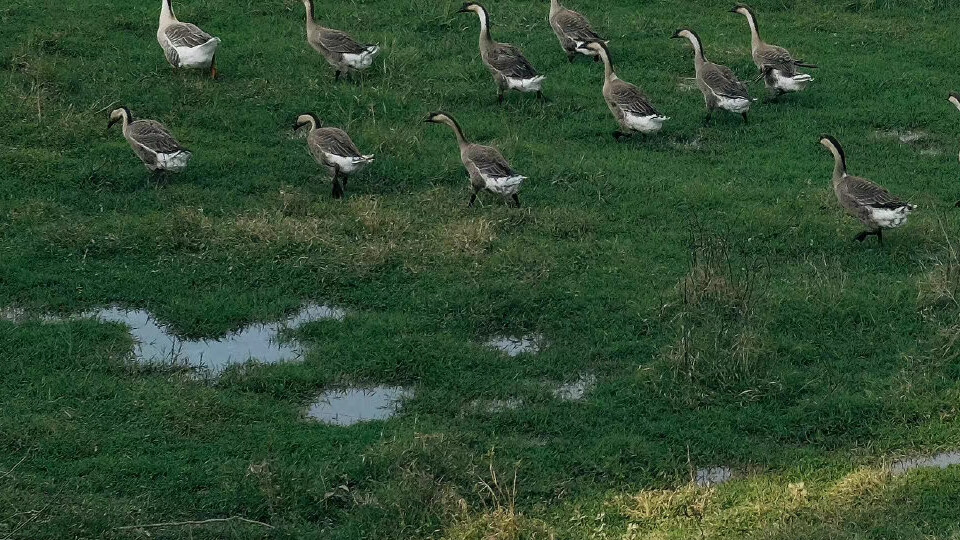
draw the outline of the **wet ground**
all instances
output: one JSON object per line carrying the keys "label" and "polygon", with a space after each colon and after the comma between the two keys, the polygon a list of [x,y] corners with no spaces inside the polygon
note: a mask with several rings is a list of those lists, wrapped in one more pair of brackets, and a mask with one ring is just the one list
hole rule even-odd
{"label": "wet ground", "polygon": [[361,422],[373,420],[383,420],[389,418],[398,412],[404,400],[409,399],[413,396],[413,391],[403,387],[376,386],[367,388],[358,387],[329,390],[320,395],[317,400],[310,405],[306,413],[307,417],[329,425],[348,426]]}
{"label": "wet ground", "polygon": [[[203,370],[215,376],[229,366],[253,360],[263,363],[275,363],[301,359],[304,353],[302,346],[294,340],[285,338],[281,335],[288,330],[295,330],[308,323],[323,320],[343,320],[346,315],[344,310],[323,305],[310,304],[305,306],[291,316],[278,322],[253,324],[218,338],[192,340],[179,337],[147,311],[113,306],[92,310],[71,316],[39,316],[38,320],[45,323],[51,323],[82,319],[95,319],[102,322],[117,323],[127,326],[134,341],[134,357],[139,362],[150,364],[183,365]],[[29,315],[19,308],[8,308],[0,311],[0,318],[17,322],[29,320]]]}

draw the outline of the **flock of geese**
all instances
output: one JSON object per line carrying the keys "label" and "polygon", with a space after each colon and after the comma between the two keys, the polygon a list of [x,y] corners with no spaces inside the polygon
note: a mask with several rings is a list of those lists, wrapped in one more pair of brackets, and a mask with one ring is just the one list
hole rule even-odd
{"label": "flock of geese", "polygon": [[[549,23],[570,63],[580,54],[604,65],[602,95],[619,127],[612,135],[617,140],[639,133],[644,136],[658,132],[669,117],[660,113],[640,88],[617,77],[606,38],[601,37],[582,14],[562,6],[558,0],[550,0]],[[882,230],[900,227],[915,208],[869,180],[848,174],[845,154],[838,140],[826,134],[819,140],[834,156],[833,188],[840,205],[850,214],[859,219],[866,229],[855,237],[861,242],[872,234],[882,246]],[[490,192],[519,207],[518,191],[526,177],[518,174],[496,148],[469,142],[458,122],[447,112],[431,112],[424,121],[448,126],[455,134],[461,159],[469,177],[472,190],[468,206],[473,206],[480,191]],[[480,25],[479,48],[481,58],[496,83],[498,103],[508,90],[531,93],[542,99],[544,78],[515,45],[493,41],[488,9],[475,2],[466,2],[459,11],[477,15]],[[334,127],[324,127],[316,115],[308,113],[298,116],[293,129],[308,127],[307,146],[312,157],[331,176],[333,198],[343,198],[348,177],[375,160],[373,155],[363,155],[345,131]],[[671,37],[689,40],[693,50],[696,85],[702,93],[707,111],[705,122],[709,123],[716,108],[741,115],[746,124],[752,102],[747,86],[730,68],[707,60],[701,38],[691,29],[680,29]],[[192,155],[158,121],[134,119],[129,109],[123,106],[111,112],[108,127],[120,122],[125,139],[148,169],[155,172],[179,172],[185,169]],[[157,38],[168,62],[175,68],[209,70],[211,77],[217,77],[216,54],[221,41],[193,24],[178,21],[169,0],[162,0]],[[756,16],[751,8],[739,3],[730,12],[745,16],[750,29],[752,58],[772,100],[786,93],[803,91],[814,79],[798,69],[817,67],[792,57],[786,49],[766,43],[760,35]],[[370,68],[381,49],[378,45],[360,43],[343,31],[322,26],[316,21],[313,0],[302,0],[306,11],[306,35],[309,45],[320,54],[334,70],[337,81],[343,74]],[[960,110],[960,94],[951,93],[949,100]]]}

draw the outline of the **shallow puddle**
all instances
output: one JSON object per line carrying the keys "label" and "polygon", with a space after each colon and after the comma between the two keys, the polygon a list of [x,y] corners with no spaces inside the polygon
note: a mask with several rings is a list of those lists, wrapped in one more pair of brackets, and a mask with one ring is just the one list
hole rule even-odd
{"label": "shallow puddle", "polygon": [[[279,335],[286,330],[295,330],[307,323],[323,320],[343,320],[346,314],[344,310],[323,305],[309,304],[291,316],[278,322],[254,324],[220,338],[191,340],[178,337],[166,326],[157,321],[151,313],[145,310],[130,309],[114,306],[92,310],[71,316],[42,315],[36,319],[44,323],[52,323],[83,319],[94,319],[102,322],[119,323],[127,326],[135,342],[134,355],[138,362],[157,364],[173,364],[201,368],[215,376],[231,365],[243,363],[253,359],[263,363],[274,363],[300,359],[305,351],[295,340],[282,340]],[[17,322],[29,320],[29,316],[17,308],[8,308],[0,311],[0,318]]]}
{"label": "shallow puddle", "polygon": [[877,137],[891,139],[895,139],[904,144],[912,144],[928,137],[928,133],[920,131],[904,130],[895,130],[879,130],[875,132]]}
{"label": "shallow puddle", "polygon": [[583,374],[576,380],[570,383],[561,385],[553,390],[553,393],[556,398],[565,401],[579,401],[596,385],[596,376],[592,374]]}
{"label": "shallow puddle", "polygon": [[510,336],[496,336],[485,343],[486,346],[495,348],[505,353],[510,357],[514,357],[525,353],[536,354],[542,349],[544,341],[542,336],[538,335],[530,335],[518,338]]}
{"label": "shallow puddle", "polygon": [[710,467],[697,469],[695,476],[695,483],[701,487],[708,487],[721,484],[729,481],[733,478],[734,474],[733,470],[727,467]]}
{"label": "shallow puddle", "polygon": [[382,420],[392,417],[398,412],[403,400],[408,399],[414,395],[412,391],[403,387],[378,386],[367,388],[351,388],[332,390],[322,393],[315,402],[311,404],[306,413],[307,417],[329,425],[348,426],[361,422],[373,420]]}
{"label": "shallow puddle", "polygon": [[894,461],[891,466],[891,474],[897,476],[901,475],[909,471],[920,468],[937,468],[942,469],[954,465],[960,465],[960,451],[953,451],[927,456],[917,456]]}

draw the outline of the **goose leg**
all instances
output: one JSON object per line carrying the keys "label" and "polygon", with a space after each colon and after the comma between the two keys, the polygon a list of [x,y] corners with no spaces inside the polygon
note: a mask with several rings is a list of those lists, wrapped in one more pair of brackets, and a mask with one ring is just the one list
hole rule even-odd
{"label": "goose leg", "polygon": [[520,208],[521,207],[521,203],[520,202],[517,194],[513,194],[512,196],[512,200],[514,201],[516,208]]}
{"label": "goose leg", "polygon": [[960,201],[958,201],[955,205],[955,207],[960,207]]}
{"label": "goose leg", "polygon": [[621,131],[617,130],[612,133],[612,135],[618,143],[621,139],[626,137],[627,135]]}
{"label": "goose leg", "polygon": [[335,165],[334,172],[332,182],[332,197],[335,199],[342,199],[344,195],[344,192],[342,187],[338,180],[339,174],[339,167]]}
{"label": "goose leg", "polygon": [[863,231],[854,237],[855,240],[859,242],[863,242],[869,234],[873,234],[866,231]]}
{"label": "goose leg", "polygon": [[499,90],[498,92],[497,99],[497,103],[502,106],[504,99],[504,94],[503,90]]}
{"label": "goose leg", "polygon": [[748,113],[746,112],[742,112],[741,115],[743,119],[743,123],[746,125],[747,124],[749,124],[748,115]]}
{"label": "goose leg", "polygon": [[880,248],[881,247],[883,246],[883,242],[882,229],[878,229],[875,234],[877,237],[879,244]]}
{"label": "goose leg", "polygon": [[468,203],[468,208],[472,208],[473,207],[477,197],[477,191],[474,191],[471,195],[470,199]]}
{"label": "goose leg", "polygon": [[543,94],[543,92],[538,90],[536,95],[538,100],[545,100],[545,98]]}
{"label": "goose leg", "polygon": [[567,51],[567,54],[568,62],[572,64],[575,60],[576,52],[572,51]]}
{"label": "goose leg", "polygon": [[704,120],[704,125],[710,125],[712,117],[713,109],[708,109],[707,115],[706,116]]}
{"label": "goose leg", "polygon": [[335,81],[339,81],[341,76],[341,70],[336,70],[335,77]]}
{"label": "goose leg", "polygon": [[211,78],[213,79],[217,79],[218,73],[216,66],[216,54],[214,54],[214,55],[211,62]]}

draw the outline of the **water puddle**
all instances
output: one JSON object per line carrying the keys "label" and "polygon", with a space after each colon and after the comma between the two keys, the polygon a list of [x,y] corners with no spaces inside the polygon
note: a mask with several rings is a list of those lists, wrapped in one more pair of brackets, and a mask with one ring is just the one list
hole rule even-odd
{"label": "water puddle", "polygon": [[695,482],[697,486],[704,487],[708,487],[718,485],[729,481],[734,478],[734,473],[732,469],[727,467],[710,467],[697,469],[695,475]]}
{"label": "water puddle", "polygon": [[[43,315],[37,319],[42,323],[52,323],[83,319],[94,319],[102,322],[119,323],[127,326],[135,342],[134,355],[138,362],[153,364],[168,364],[183,365],[204,370],[215,376],[231,365],[244,363],[254,359],[263,363],[275,363],[301,359],[304,353],[300,344],[293,340],[283,340],[280,335],[287,330],[295,330],[308,323],[323,320],[343,320],[347,313],[342,309],[310,303],[289,318],[277,322],[254,324],[220,338],[191,340],[178,337],[166,326],[157,321],[150,311],[113,306],[87,311],[78,315],[66,316]],[[0,312],[0,318],[21,322],[30,318],[21,309],[9,308]]]}
{"label": "water puddle", "polygon": [[875,132],[877,137],[881,138],[898,140],[901,144],[914,144],[928,137],[928,133],[922,131],[902,130],[895,129],[891,130],[879,130]]}
{"label": "water puddle", "polygon": [[553,391],[553,395],[558,399],[565,401],[579,401],[596,385],[596,376],[592,374],[583,374],[575,381],[556,387]]}
{"label": "water puddle", "polygon": [[315,402],[311,404],[306,413],[307,417],[329,425],[347,426],[366,421],[387,419],[397,414],[403,401],[412,397],[414,392],[406,388],[400,387],[377,386],[368,388],[351,388],[332,390],[322,393]]}
{"label": "water puddle", "polygon": [[509,336],[499,336],[492,338],[484,344],[487,346],[498,349],[511,357],[526,353],[535,354],[539,352],[544,346],[544,340],[541,335],[535,334],[518,338]]}
{"label": "water puddle", "polygon": [[960,451],[951,451],[928,456],[917,456],[894,461],[891,466],[891,475],[898,476],[915,469],[922,468],[935,468],[942,469],[954,465],[960,465]]}

